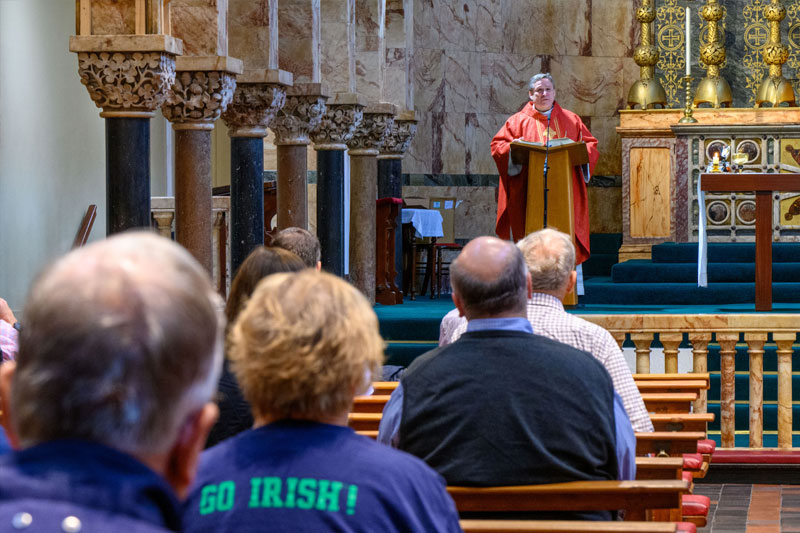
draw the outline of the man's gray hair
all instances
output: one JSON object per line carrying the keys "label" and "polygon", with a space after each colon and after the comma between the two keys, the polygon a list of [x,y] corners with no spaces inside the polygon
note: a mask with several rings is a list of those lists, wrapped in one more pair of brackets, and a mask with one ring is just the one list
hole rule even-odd
{"label": "man's gray hair", "polygon": [[24,447],[58,439],[79,439],[100,443],[134,455],[165,452],[174,444],[185,421],[211,399],[216,388],[222,360],[222,303],[204,269],[182,247],[148,232],[133,232],[109,238],[66,255],[40,274],[32,287],[24,313],[25,326],[20,334],[20,346],[12,386],[13,423]]}
{"label": "man's gray hair", "polygon": [[546,228],[530,234],[516,244],[523,255],[532,279],[532,286],[534,291],[552,291],[557,290],[565,284],[575,267],[575,248],[570,236],[562,232],[550,228]]}
{"label": "man's gray hair", "polygon": [[466,308],[476,315],[483,316],[491,316],[510,311],[525,309],[527,300],[527,275],[525,263],[522,255],[514,248],[501,275],[492,279],[485,279],[461,265],[458,256],[450,265],[450,276],[452,289],[460,298]]}
{"label": "man's gray hair", "polygon": [[529,91],[533,90],[535,84],[539,81],[543,79],[548,79],[551,83],[555,90],[555,84],[553,79],[550,73],[540,73],[531,77],[529,83]]}
{"label": "man's gray hair", "polygon": [[289,251],[301,258],[306,266],[310,268],[315,268],[317,264],[321,259],[321,245],[319,239],[313,234],[305,229],[297,227],[289,227],[280,231],[273,240],[272,245]]}

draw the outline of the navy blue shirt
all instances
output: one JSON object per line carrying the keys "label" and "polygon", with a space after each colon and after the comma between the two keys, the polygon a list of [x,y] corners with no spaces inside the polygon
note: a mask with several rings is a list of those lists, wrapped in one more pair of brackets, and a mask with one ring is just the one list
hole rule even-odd
{"label": "navy blue shirt", "polygon": [[74,517],[80,521],[82,531],[113,531],[129,533],[150,533],[181,530],[180,508],[173,491],[163,478],[131,456],[102,445],[78,440],[66,440],[49,442],[0,456],[0,532],[20,531],[12,525],[15,516],[25,514],[31,521],[25,532],[62,531],[62,523],[66,517]]}
{"label": "navy blue shirt", "polygon": [[441,532],[460,531],[457,512],[441,477],[416,457],[381,445],[345,427],[304,421],[285,420],[247,431],[220,443],[202,454],[196,482],[185,507],[184,524],[186,532],[260,531],[264,530],[302,532]]}

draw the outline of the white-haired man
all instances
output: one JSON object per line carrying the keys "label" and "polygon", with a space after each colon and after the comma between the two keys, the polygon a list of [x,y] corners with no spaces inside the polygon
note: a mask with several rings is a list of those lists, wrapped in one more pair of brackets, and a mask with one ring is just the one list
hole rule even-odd
{"label": "white-haired man", "polygon": [[32,287],[24,313],[25,321],[16,362],[5,362],[0,368],[0,392],[9,439],[18,450],[0,457],[0,531],[108,531],[143,532],[176,531],[182,529],[178,497],[184,496],[194,476],[196,461],[218,412],[211,402],[222,362],[222,306],[205,271],[185,250],[167,240],[148,233],[128,233],[71,252],[43,272]]}
{"label": "white-haired man", "polygon": [[[530,234],[516,244],[523,254],[532,279],[533,293],[527,304],[527,316],[536,333],[588,352],[604,365],[613,381],[615,390],[620,397],[635,432],[653,432],[653,426],[638,389],[633,381],[631,372],[618,345],[609,332],[599,326],[566,312],[561,301],[576,283],[575,260],[575,249],[569,236],[556,230],[547,228]],[[447,342],[455,342],[467,329],[467,321],[462,319],[453,329]]]}

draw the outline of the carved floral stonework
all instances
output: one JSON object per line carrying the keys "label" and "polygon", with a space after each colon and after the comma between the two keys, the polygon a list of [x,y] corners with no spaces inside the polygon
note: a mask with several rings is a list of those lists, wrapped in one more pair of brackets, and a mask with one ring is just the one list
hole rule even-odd
{"label": "carved floral stonework", "polygon": [[360,125],[357,127],[353,137],[347,144],[351,155],[378,155],[378,150],[384,140],[391,132],[394,122],[394,114],[388,113],[364,113],[364,117]]}
{"label": "carved floral stonework", "polygon": [[229,133],[231,137],[246,136],[258,136],[262,137],[266,135],[266,128],[271,125],[279,110],[284,107],[286,99],[286,86],[281,84],[265,83],[246,83],[237,85],[231,102],[223,113],[222,117],[229,129]]}
{"label": "carved floral stonework", "polygon": [[175,55],[162,52],[82,52],[78,54],[80,82],[87,87],[92,101],[106,113],[123,112],[153,112],[163,104],[175,79]]}
{"label": "carved floral stonework", "polygon": [[170,122],[179,123],[213,122],[219,118],[221,114],[232,100],[236,85],[235,75],[224,71],[181,71],[177,75],[171,90],[162,108],[162,113]]}
{"label": "carved floral stonework", "polygon": [[347,150],[347,142],[351,140],[358,125],[362,122],[364,106],[357,104],[329,104],[325,113],[319,125],[312,133],[312,139],[317,149],[330,150]]}
{"label": "carved floral stonework", "polygon": [[395,119],[390,132],[385,138],[380,147],[380,152],[381,156],[392,156],[400,158],[405,154],[417,130],[417,122],[412,120],[405,120]]}
{"label": "carved floral stonework", "polygon": [[286,97],[286,102],[284,106],[278,113],[270,128],[275,132],[275,145],[306,145],[310,143],[309,134],[318,127],[326,111],[326,97],[319,95],[292,95]]}

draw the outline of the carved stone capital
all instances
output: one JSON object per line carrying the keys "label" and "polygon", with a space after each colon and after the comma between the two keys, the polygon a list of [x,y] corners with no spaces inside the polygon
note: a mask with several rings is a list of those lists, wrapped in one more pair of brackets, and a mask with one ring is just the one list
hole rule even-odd
{"label": "carved stone capital", "polygon": [[348,141],[352,139],[358,125],[362,122],[364,106],[357,104],[329,104],[319,126],[312,133],[312,138],[316,150],[346,150]]}
{"label": "carved stone capital", "polygon": [[379,159],[402,159],[410,144],[417,130],[417,120],[405,120],[396,118],[393,123],[391,130],[380,147],[380,152]]}
{"label": "carved stone capital", "polygon": [[321,122],[326,112],[326,104],[327,96],[322,94],[303,94],[291,90],[287,90],[286,103],[278,113],[270,127],[275,132],[275,145],[306,145],[310,143],[309,133],[316,129]]}
{"label": "carved stone capital", "polygon": [[231,102],[222,114],[222,118],[229,129],[229,137],[265,137],[268,129],[280,109],[285,105],[286,97],[286,86],[278,83],[238,83]]}
{"label": "carved stone capital", "polygon": [[80,82],[86,86],[92,100],[98,107],[104,109],[100,116],[107,117],[121,116],[128,117],[151,117],[154,111],[163,104],[176,77],[175,64],[175,55],[165,51],[96,51],[78,52]]}
{"label": "carved stone capital", "polygon": [[364,117],[360,125],[357,127],[352,139],[347,143],[350,155],[372,155],[377,156],[380,148],[387,136],[391,133],[396,112],[395,106],[390,104],[379,104],[369,106],[364,112]]}
{"label": "carved stone capital", "polygon": [[162,112],[165,118],[173,123],[175,129],[210,129],[231,101],[236,87],[236,79],[233,73],[225,71],[186,70],[188,71],[178,71],[170,93],[162,108]]}

